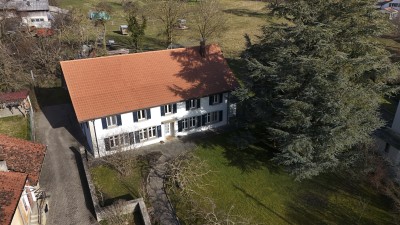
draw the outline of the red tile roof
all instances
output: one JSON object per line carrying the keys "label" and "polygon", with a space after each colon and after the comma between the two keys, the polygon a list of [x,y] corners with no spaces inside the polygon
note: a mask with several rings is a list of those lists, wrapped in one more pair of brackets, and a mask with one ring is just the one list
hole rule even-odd
{"label": "red tile roof", "polygon": [[29,93],[29,91],[27,90],[23,90],[21,91],[6,93],[0,93],[0,103],[4,103],[9,102],[21,100],[26,99]]}
{"label": "red tile roof", "polygon": [[41,144],[35,143],[21,139],[15,138],[0,134],[0,155],[5,154],[5,158],[7,166],[10,171],[19,172],[28,174],[28,181],[33,185],[37,185],[39,177],[46,150],[46,146]]}
{"label": "red tile roof", "polygon": [[0,225],[7,225],[11,224],[12,220],[24,187],[26,181],[27,175],[22,173],[8,172],[0,172]]}
{"label": "red tile roof", "polygon": [[237,81],[226,63],[221,50],[217,45],[206,46],[207,55],[203,59],[199,53],[199,47],[185,48],[104,57],[67,61],[62,61],[61,65],[71,98],[79,122],[111,115],[118,114],[180,101],[187,99],[195,98],[232,90],[238,85]]}

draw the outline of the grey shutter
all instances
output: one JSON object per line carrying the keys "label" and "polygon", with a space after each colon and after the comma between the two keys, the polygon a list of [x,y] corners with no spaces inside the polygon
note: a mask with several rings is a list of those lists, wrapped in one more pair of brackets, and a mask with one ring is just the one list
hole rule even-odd
{"label": "grey shutter", "polygon": [[197,99],[197,104],[196,104],[198,109],[199,107],[200,109],[200,99],[201,98]]}
{"label": "grey shutter", "polygon": [[134,135],[135,133],[134,137],[135,135],[135,143],[140,143],[139,131],[135,131]]}
{"label": "grey shutter", "polygon": [[106,118],[101,118],[102,124],[103,129],[107,129],[107,125]]}
{"label": "grey shutter", "polygon": [[161,116],[165,116],[165,113],[164,106],[160,106],[161,114]]}
{"label": "grey shutter", "polygon": [[197,127],[201,127],[201,124],[202,116],[197,116],[197,122],[196,120],[197,124],[196,123]]}
{"label": "grey shutter", "polygon": [[121,115],[117,115],[116,118],[117,116],[117,125],[120,126],[122,125]]}
{"label": "grey shutter", "polygon": [[190,100],[186,101],[186,110],[187,112],[190,108]]}
{"label": "grey shutter", "polygon": [[151,119],[151,113],[150,109],[146,109],[146,119]]}
{"label": "grey shutter", "polygon": [[222,121],[223,119],[223,111],[221,111],[223,110],[219,111],[219,121]]}
{"label": "grey shutter", "polygon": [[173,104],[173,113],[177,113],[177,104],[175,104],[177,103]]}
{"label": "grey shutter", "polygon": [[210,95],[209,98],[209,105],[213,105],[213,95]]}
{"label": "grey shutter", "polygon": [[131,132],[129,134],[129,144],[132,145],[134,144],[134,134],[135,133]]}
{"label": "grey shutter", "polygon": [[106,151],[110,151],[111,149],[109,143],[109,138],[105,138],[104,141]]}
{"label": "grey shutter", "polygon": [[223,93],[219,94],[219,103],[222,103],[223,101]]}
{"label": "grey shutter", "polygon": [[157,126],[157,137],[162,137],[162,133],[161,126],[162,125]]}
{"label": "grey shutter", "polygon": [[201,123],[202,121],[202,125],[203,127],[206,123],[206,114],[204,115],[202,115],[202,120]]}
{"label": "grey shutter", "polygon": [[134,112],[133,113],[133,118],[134,122],[138,122],[138,118],[137,111],[136,111]]}
{"label": "grey shutter", "polygon": [[182,120],[179,120],[178,123],[178,132],[181,132],[182,130]]}

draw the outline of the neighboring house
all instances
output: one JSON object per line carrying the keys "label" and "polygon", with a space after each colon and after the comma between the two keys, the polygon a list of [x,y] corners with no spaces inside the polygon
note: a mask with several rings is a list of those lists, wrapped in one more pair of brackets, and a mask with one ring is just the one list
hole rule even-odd
{"label": "neighboring house", "polygon": [[95,157],[103,156],[120,148],[125,150],[147,145],[166,141],[171,138],[222,126],[228,124],[228,119],[233,113],[229,99],[230,93],[238,84],[223,56],[221,49],[217,45],[175,49],[122,55],[67,61],[60,62],[77,118],[87,139],[89,148]]}
{"label": "neighboring house", "polygon": [[383,12],[389,14],[389,18],[392,19],[393,19],[398,16],[398,12],[400,9],[400,0],[379,0],[377,4],[378,8]]}
{"label": "neighboring house", "polygon": [[0,9],[7,18],[17,17],[21,17],[21,22],[29,27],[44,28],[51,28],[51,23],[49,20],[49,7],[48,0],[9,0],[11,1],[4,0],[0,0]]}
{"label": "neighboring house", "polygon": [[46,215],[48,210],[47,201],[45,198],[45,194],[40,188],[39,181],[39,177],[46,150],[46,146],[28,141],[7,136],[0,134],[0,220],[0,224],[10,224],[14,225],[21,224],[26,225],[45,224],[46,220]]}
{"label": "neighboring house", "polygon": [[29,91],[27,90],[23,90],[21,91],[5,93],[0,93],[0,118],[5,117],[19,115],[27,116],[27,115],[31,109],[31,102],[29,96]]}

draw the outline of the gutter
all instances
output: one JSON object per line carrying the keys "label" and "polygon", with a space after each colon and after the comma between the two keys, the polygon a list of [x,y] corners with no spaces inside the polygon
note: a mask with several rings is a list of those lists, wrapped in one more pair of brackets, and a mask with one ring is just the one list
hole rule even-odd
{"label": "gutter", "polygon": [[94,131],[95,138],[96,142],[96,147],[97,149],[98,155],[100,158],[99,146],[98,142],[96,129],[94,120],[92,120]]}

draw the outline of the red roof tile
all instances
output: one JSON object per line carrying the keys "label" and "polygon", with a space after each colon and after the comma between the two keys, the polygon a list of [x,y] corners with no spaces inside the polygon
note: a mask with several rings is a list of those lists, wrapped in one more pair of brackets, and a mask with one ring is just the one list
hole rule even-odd
{"label": "red roof tile", "polygon": [[8,172],[0,172],[0,225],[7,225],[11,224],[14,214],[18,204],[25,185],[27,175],[22,173]]}
{"label": "red roof tile", "polygon": [[61,65],[71,98],[79,122],[111,115],[118,114],[180,101],[187,99],[195,98],[232,90],[237,86],[237,82],[226,62],[220,48],[216,45],[206,46],[207,50],[206,58],[202,58],[199,53],[199,47],[185,48],[104,57],[67,61],[62,61]]}
{"label": "red roof tile", "polygon": [[21,91],[6,93],[0,93],[0,103],[2,103],[14,101],[22,100],[28,97],[29,91],[27,90],[23,90]]}
{"label": "red roof tile", "polygon": [[19,172],[28,174],[28,181],[33,185],[37,185],[39,177],[46,150],[46,146],[44,145],[16,138],[15,138],[0,134],[0,155],[5,153],[5,158],[7,166],[10,171]]}

